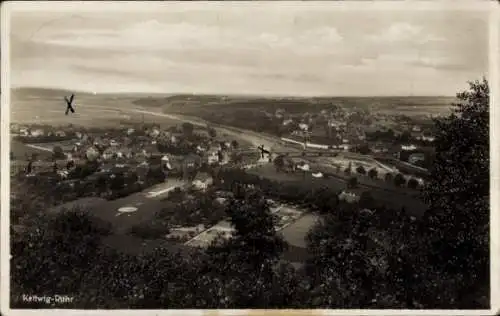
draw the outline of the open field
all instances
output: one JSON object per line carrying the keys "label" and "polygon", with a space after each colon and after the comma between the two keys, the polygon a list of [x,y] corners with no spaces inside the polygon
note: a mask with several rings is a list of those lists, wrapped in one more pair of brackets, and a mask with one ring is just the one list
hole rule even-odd
{"label": "open field", "polygon": [[118,234],[125,234],[134,226],[143,223],[152,221],[158,211],[168,206],[169,202],[160,200],[168,194],[167,190],[173,187],[185,185],[187,183],[173,179],[171,180],[147,189],[141,192],[135,193],[123,198],[110,201],[102,199],[94,199],[95,203],[87,204],[85,199],[81,199],[65,204],[58,206],[50,211],[57,212],[62,209],[66,208],[70,208],[75,205],[80,205],[83,200],[88,207],[88,211],[93,215],[102,220],[111,224],[114,232]]}
{"label": "open field", "polygon": [[[132,104],[136,97],[117,95],[96,95],[85,93],[75,93],[74,106],[76,112],[65,116],[66,105],[64,100],[64,96],[69,96],[71,92],[61,90],[20,88],[12,91],[11,98],[11,114],[10,119],[11,123],[41,124],[45,124],[53,126],[64,126],[70,124],[88,127],[105,127],[109,126],[114,127],[120,123],[137,123],[142,121],[142,115],[131,113],[130,110],[138,107]],[[174,125],[180,122],[163,117],[157,122],[160,123]],[[151,119],[147,121],[151,123]]]}
{"label": "open field", "polygon": [[314,111],[327,108],[333,104],[348,108],[356,107],[370,109],[379,112],[396,114],[415,115],[431,114],[436,115],[448,113],[450,104],[455,101],[455,97],[428,97],[424,96],[406,97],[336,97],[286,98],[231,96],[189,95],[177,95],[155,98],[140,98],[134,101],[134,104],[146,107],[155,108],[162,107],[166,110],[187,114],[197,113],[201,114],[200,111],[213,111],[215,107],[220,111],[225,114],[240,110],[266,110],[272,112],[278,109],[283,109],[288,112],[293,113],[300,113],[308,111]]}
{"label": "open field", "polygon": [[[370,192],[375,199],[388,207],[399,209],[404,207],[409,214],[420,217],[422,216],[427,208],[426,204],[417,197],[410,195],[406,189],[393,188],[394,190],[387,189],[383,186],[371,185],[365,185],[364,183],[359,185],[356,189],[349,189],[349,191],[359,194],[366,191]],[[293,183],[311,189],[326,186],[336,191],[346,190],[347,186],[347,181],[339,177],[319,178],[315,178],[307,171],[304,176],[301,172],[291,173],[277,172],[273,165],[267,164],[249,170],[248,172],[272,180],[282,182]]]}
{"label": "open field", "polygon": [[301,248],[306,248],[306,243],[305,239],[308,232],[315,224],[319,217],[314,214],[304,214],[301,218],[284,228],[281,232],[284,238],[290,245]]}
{"label": "open field", "polygon": [[14,140],[13,139],[10,143],[10,151],[12,151],[15,159],[20,159],[24,160],[24,159],[26,155],[30,156],[33,154],[37,154],[40,159],[50,158],[52,155],[52,153],[48,151],[44,150],[37,149],[33,147]]}
{"label": "open field", "polygon": [[[64,115],[65,108],[64,97],[72,92],[61,90],[26,88],[12,90],[11,98],[12,101],[10,123],[44,124],[52,126],[66,126],[70,124],[77,126],[92,127],[106,127],[115,128],[120,125],[124,126],[144,122],[157,124],[162,128],[179,125],[185,122],[191,123],[197,128],[206,128],[207,122],[195,117],[187,117],[162,113],[158,108],[153,111],[149,111],[144,107],[133,103],[141,95],[129,96],[131,95],[112,94],[96,95],[85,93],[75,93],[75,114]],[[267,147],[270,147],[268,142],[258,141],[255,135],[251,133],[243,133],[239,130],[216,127],[218,134],[217,139],[224,140],[237,140],[242,147],[246,146],[263,144]]]}

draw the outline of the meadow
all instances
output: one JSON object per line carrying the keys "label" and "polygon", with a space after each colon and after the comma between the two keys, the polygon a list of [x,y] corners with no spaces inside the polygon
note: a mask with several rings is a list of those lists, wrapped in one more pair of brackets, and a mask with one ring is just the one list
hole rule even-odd
{"label": "meadow", "polygon": [[451,103],[455,102],[455,97],[441,97],[437,96],[421,97],[341,97],[319,98],[261,98],[257,97],[207,96],[190,95],[188,96],[181,96],[158,98],[140,98],[134,101],[133,104],[146,107],[161,107],[166,111],[178,112],[185,114],[192,114],[216,110],[228,114],[238,111],[267,111],[272,113],[278,109],[283,109],[289,113],[316,112],[334,106],[340,106],[346,108],[357,108],[371,110],[381,113],[400,115],[416,116],[428,114],[437,115],[448,114]]}
{"label": "meadow", "polygon": [[418,217],[422,216],[427,208],[427,206],[418,196],[418,192],[402,188],[387,189],[391,186],[384,183],[359,176],[357,178],[362,180],[361,184],[354,189],[347,189],[347,181],[341,177],[315,178],[308,172],[304,174],[300,172],[292,173],[278,172],[273,165],[263,165],[259,167],[251,169],[248,172],[270,180],[286,183],[292,183],[299,186],[307,188],[320,188],[325,186],[335,191],[347,190],[360,196],[364,192],[369,192],[377,202],[392,208],[397,209],[405,208],[408,213]]}

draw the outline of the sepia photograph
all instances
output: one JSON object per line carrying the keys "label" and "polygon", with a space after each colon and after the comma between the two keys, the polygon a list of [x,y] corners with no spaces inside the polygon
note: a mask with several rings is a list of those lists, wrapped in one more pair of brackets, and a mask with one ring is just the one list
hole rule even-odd
{"label": "sepia photograph", "polygon": [[48,309],[127,310],[211,309],[474,310],[491,313],[490,234],[490,86],[491,44],[493,7],[486,1],[464,6],[432,3],[284,2],[39,2],[33,1],[2,4],[2,68],[2,135],[2,183],[2,228],[2,244],[2,279],[8,310]]}

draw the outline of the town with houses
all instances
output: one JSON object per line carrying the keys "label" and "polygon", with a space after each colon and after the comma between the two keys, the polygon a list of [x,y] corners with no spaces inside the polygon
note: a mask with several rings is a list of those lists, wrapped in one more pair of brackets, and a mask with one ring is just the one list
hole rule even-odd
{"label": "town with houses", "polygon": [[[367,186],[395,186],[397,190],[415,190],[424,185],[429,156],[423,148],[431,148],[433,139],[429,132],[418,125],[405,122],[398,125],[390,115],[375,114],[368,118],[367,112],[341,111],[338,107],[336,111],[321,110],[316,113],[287,114],[285,110],[279,108],[272,115],[264,111],[263,119],[268,129],[276,128],[282,131],[276,135],[266,135],[266,140],[272,137],[275,142],[270,148],[253,144],[238,133],[226,134],[217,123],[201,126],[187,123],[165,126],[153,123],[127,123],[118,128],[87,128],[70,125],[56,127],[33,124],[12,124],[11,174],[14,178],[11,192],[13,201],[26,197],[25,186],[33,187],[32,194],[43,191],[53,200],[54,208],[59,210],[81,204],[94,210],[97,215],[110,222],[129,238],[135,238],[141,246],[160,240],[180,242],[189,247],[206,246],[219,237],[230,238],[233,229],[222,211],[226,198],[232,194],[222,187],[223,179],[216,179],[221,169],[238,169],[257,174],[261,177],[286,176],[306,181],[306,176],[315,181],[345,181],[338,199],[359,203],[363,190],[356,190],[352,179]],[[314,217],[300,202],[284,203],[270,197],[268,201],[273,205],[272,212],[279,218],[277,229],[290,236],[297,236],[297,230],[302,230],[302,238],[290,237],[298,248],[305,247],[303,239],[309,226],[314,223]],[[212,199],[207,210],[176,216],[175,212],[193,212],[193,202],[201,197]],[[167,207],[165,202],[175,210],[168,211],[169,216],[160,215]],[[172,199],[178,199],[183,206],[173,206]],[[17,229],[22,229],[21,221],[17,221]]]}

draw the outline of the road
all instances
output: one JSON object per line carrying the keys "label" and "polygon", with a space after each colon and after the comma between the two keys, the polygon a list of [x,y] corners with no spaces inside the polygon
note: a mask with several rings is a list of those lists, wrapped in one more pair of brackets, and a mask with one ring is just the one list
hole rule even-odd
{"label": "road", "polygon": [[53,150],[49,148],[45,147],[32,144],[25,144],[26,147],[28,147],[42,151],[51,152],[53,152]]}
{"label": "road", "polygon": [[[223,127],[219,125],[214,127],[217,132],[226,134],[231,135],[235,137],[240,138],[250,143],[254,146],[257,147],[262,145],[267,148],[273,148],[278,145],[278,140],[274,141],[270,141],[269,137],[261,136],[256,133],[250,131],[242,130],[231,127]],[[177,120],[185,122],[190,123],[197,126],[201,126],[214,125],[207,122],[201,120],[188,118],[176,115],[144,110],[136,109],[129,110],[132,112],[154,116],[160,117],[164,117],[173,120]]]}

